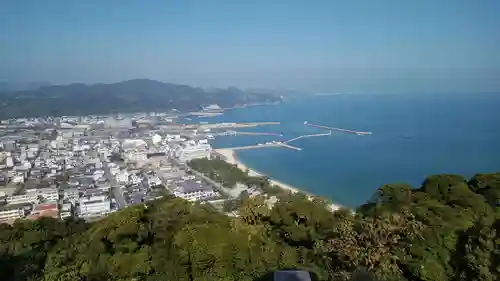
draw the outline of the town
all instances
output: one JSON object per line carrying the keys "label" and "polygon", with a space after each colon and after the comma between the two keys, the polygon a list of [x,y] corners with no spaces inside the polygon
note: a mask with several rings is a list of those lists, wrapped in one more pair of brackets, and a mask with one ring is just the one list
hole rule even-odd
{"label": "town", "polygon": [[[90,221],[97,220],[121,209],[169,195],[180,197],[193,202],[209,203],[219,208],[228,200],[232,200],[241,194],[242,188],[237,192],[225,188],[204,175],[190,168],[187,163],[193,159],[210,158],[215,154],[208,140],[215,138],[209,132],[214,125],[179,125],[174,120],[180,116],[170,113],[138,113],[134,114],[116,114],[104,116],[73,116],[34,118],[20,118],[0,121],[0,222],[11,223],[18,219],[36,219],[42,217],[62,218],[77,217]],[[221,128],[231,128],[252,126],[252,124],[223,123],[214,127]],[[246,194],[259,194],[258,189],[247,187]]]}

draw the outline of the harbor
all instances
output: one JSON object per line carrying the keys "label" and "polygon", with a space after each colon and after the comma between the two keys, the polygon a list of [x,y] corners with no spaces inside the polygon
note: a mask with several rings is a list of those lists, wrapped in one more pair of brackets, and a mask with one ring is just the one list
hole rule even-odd
{"label": "harbor", "polygon": [[[300,139],[317,137],[330,136],[332,135],[332,131],[355,134],[361,136],[367,135],[371,135],[372,132],[357,131],[353,130],[325,126],[321,125],[311,124],[306,121],[303,124],[308,126],[328,130],[328,133],[324,133],[312,134],[301,135],[285,141],[275,141],[264,143],[259,143],[255,145],[233,147],[223,148],[226,149],[230,149],[234,151],[239,150],[255,149],[260,148],[278,147],[282,147],[298,151],[303,149],[289,144]],[[273,133],[253,132],[248,132],[226,131],[227,132],[214,133],[210,136],[225,135],[253,135],[276,136],[282,136],[282,134]],[[275,124],[280,122],[264,122],[259,124]],[[253,124],[251,123],[239,123],[242,124]]]}
{"label": "harbor", "polygon": [[371,135],[372,133],[373,132],[368,132],[351,130],[347,129],[331,127],[320,125],[313,124],[309,123],[306,121],[304,121],[304,125],[305,125],[317,128],[324,129],[332,131],[344,132],[345,133],[350,133],[358,135]]}
{"label": "harbor", "polygon": [[[238,150],[254,149],[259,148],[280,147],[282,147],[298,151],[302,150],[303,149],[289,144],[290,143],[297,140],[305,138],[317,137],[326,136],[331,136],[331,130],[329,133],[313,134],[303,135],[290,139],[286,141],[276,141],[268,142],[263,144],[259,143],[255,145],[244,146],[234,147],[229,147],[225,149]],[[271,135],[273,134],[269,134],[267,135]]]}

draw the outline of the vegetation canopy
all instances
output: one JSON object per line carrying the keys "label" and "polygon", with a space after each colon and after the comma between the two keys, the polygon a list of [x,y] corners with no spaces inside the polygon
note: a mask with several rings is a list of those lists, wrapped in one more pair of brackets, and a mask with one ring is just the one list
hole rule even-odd
{"label": "vegetation canopy", "polygon": [[125,209],[97,222],[89,223],[73,219],[63,221],[45,218],[34,221],[18,221],[11,225],[0,225],[0,280],[81,281],[183,280],[210,281],[257,280],[270,271],[285,268],[299,268],[314,272],[320,280],[352,280],[353,274],[363,269],[371,273],[376,280],[439,281],[489,281],[500,280],[500,218],[499,213],[500,173],[494,174],[478,174],[469,181],[457,175],[437,175],[428,177],[420,188],[414,189],[407,185],[395,184],[382,186],[370,200],[356,211],[342,210],[332,213],[324,201],[311,199],[300,194],[279,193],[271,205],[268,196],[247,197],[237,204],[237,217],[226,216],[205,204],[193,204],[178,198],[170,197]]}

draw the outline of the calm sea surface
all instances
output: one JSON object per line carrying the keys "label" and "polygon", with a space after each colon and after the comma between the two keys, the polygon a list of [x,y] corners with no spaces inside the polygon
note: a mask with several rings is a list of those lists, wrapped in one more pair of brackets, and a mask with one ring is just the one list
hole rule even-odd
{"label": "calm sea surface", "polygon": [[248,166],[306,191],[331,198],[335,202],[354,208],[369,199],[377,188],[386,183],[408,183],[417,188],[428,174],[453,173],[469,177],[479,172],[483,173],[500,171],[500,94],[480,94],[432,95],[428,94],[372,95],[359,95],[315,96],[292,99],[281,105],[256,107],[235,110],[218,117],[192,120],[197,122],[280,121],[282,125],[275,125],[253,128],[246,131],[284,133],[284,137],[240,136],[227,136],[218,138],[212,143],[215,148],[247,145],[276,140],[285,140],[304,134],[321,133],[326,131],[303,125],[304,121],[321,125],[373,132],[372,136],[360,136],[333,131],[332,136],[300,139],[290,144],[303,148],[301,152],[283,148],[266,148],[240,151],[237,156]]}

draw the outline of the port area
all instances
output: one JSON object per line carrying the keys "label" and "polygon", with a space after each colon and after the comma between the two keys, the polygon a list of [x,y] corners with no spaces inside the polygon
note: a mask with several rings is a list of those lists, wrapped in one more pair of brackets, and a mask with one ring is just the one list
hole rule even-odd
{"label": "port area", "polygon": [[[300,139],[307,138],[327,136],[331,136],[333,131],[348,133],[354,134],[362,136],[367,135],[371,135],[372,132],[357,131],[353,130],[325,126],[321,125],[311,124],[306,121],[305,120],[304,125],[305,125],[317,128],[328,130],[328,133],[324,133],[303,135],[284,141],[274,141],[265,143],[261,143],[254,145],[234,147],[228,147],[224,149],[241,150],[254,149],[261,148],[278,147],[282,147],[298,151],[303,149],[289,144],[292,142],[296,141]],[[256,135],[279,136],[283,136],[280,134],[270,133],[248,132],[226,131],[227,132],[215,133],[211,135],[235,135],[239,134],[248,135]],[[279,124],[279,122],[263,122],[261,123],[229,123],[233,126],[238,125],[245,127],[265,125],[275,124]],[[222,128],[220,123],[218,124],[213,124],[218,126],[210,128]]]}
{"label": "port area", "polygon": [[228,130],[230,131],[218,132],[210,133],[206,133],[205,136],[210,136],[208,135],[215,136],[226,136],[245,135],[266,136],[282,136],[282,134],[275,133],[261,132],[248,132],[234,131]]}
{"label": "port area", "polygon": [[347,129],[331,127],[320,125],[312,124],[305,121],[304,124],[305,125],[317,128],[324,129],[331,131],[336,131],[341,132],[354,134],[362,136],[367,135],[371,135],[372,133],[373,132],[368,132],[351,130]]}
{"label": "port area", "polygon": [[280,142],[271,142],[269,143],[255,145],[243,146],[236,147],[232,147],[222,148],[225,149],[230,149],[234,151],[237,150],[257,149],[260,148],[278,147],[282,147],[294,150],[300,151],[303,149],[301,148],[290,145],[286,143]]}
{"label": "port area", "polygon": [[269,125],[280,125],[280,122],[252,122],[248,123],[224,123],[204,124],[198,126],[202,129],[212,129],[231,128],[245,128],[262,126]]}
{"label": "port area", "polygon": [[254,149],[261,148],[278,147],[282,147],[298,151],[300,151],[303,149],[298,147],[290,145],[291,142],[304,138],[319,137],[324,136],[328,136],[332,135],[330,130],[329,133],[314,134],[304,135],[299,136],[286,141],[276,141],[270,142],[263,144],[252,145],[246,146],[232,147],[224,148],[226,149],[239,150]]}

